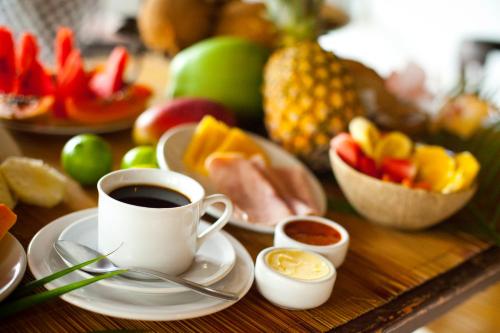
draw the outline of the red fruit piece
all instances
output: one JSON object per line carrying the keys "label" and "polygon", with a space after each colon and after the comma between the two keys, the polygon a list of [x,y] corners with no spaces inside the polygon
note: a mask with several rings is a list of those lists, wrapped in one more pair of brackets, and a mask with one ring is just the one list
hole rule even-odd
{"label": "red fruit piece", "polygon": [[430,191],[432,190],[432,186],[428,183],[423,181],[421,181],[413,184],[413,188],[417,189],[421,189],[425,190]]}
{"label": "red fruit piece", "polygon": [[89,80],[89,76],[85,73],[82,59],[79,50],[73,50],[67,58],[62,68],[59,70],[57,78],[57,90],[56,94],[57,98],[56,104],[54,110],[54,115],[57,117],[66,117],[67,115],[65,108],[65,100],[68,98],[80,99],[85,98],[92,97],[92,94],[88,86]]}
{"label": "red fruit piece", "polygon": [[345,133],[340,133],[332,139],[330,145],[332,149],[335,149],[336,153],[342,158],[344,162],[355,168],[358,168],[360,158],[363,154],[360,147],[349,134]]}
{"label": "red fruit piece", "polygon": [[15,56],[14,43],[13,39],[12,34],[6,27],[0,27],[0,93],[9,93],[13,91],[15,86],[16,79]]}
{"label": "red fruit piece", "polygon": [[13,92],[19,95],[42,96],[50,94],[54,91],[54,87],[51,76],[47,73],[37,58],[38,48],[35,37],[32,34],[26,33],[21,38],[20,48],[17,60],[17,67],[18,79]]}
{"label": "red fruit piece", "polygon": [[59,76],[60,71],[62,70],[69,56],[73,50],[74,46],[74,41],[73,32],[71,29],[64,27],[60,27],[57,32],[57,35],[55,41],[55,58],[56,70]]}
{"label": "red fruit piece", "polygon": [[128,56],[126,49],[122,47],[116,47],[109,56],[103,71],[96,74],[92,78],[90,82],[90,89],[98,96],[104,98],[109,98],[123,87],[124,83],[123,76]]}
{"label": "red fruit piece", "polygon": [[78,50],[73,50],[68,57],[62,69],[58,74],[58,90],[60,95],[64,97],[72,97],[77,98],[88,97],[90,93],[88,86],[88,78],[85,72],[82,58]]}
{"label": "red fruit piece", "polygon": [[358,165],[357,169],[367,175],[377,178],[379,177],[379,174],[375,161],[371,158],[367,156],[363,155],[362,154],[359,158]]}
{"label": "red fruit piece", "polygon": [[401,182],[405,179],[412,182],[416,175],[417,170],[415,164],[411,160],[405,159],[401,159],[385,158],[382,163],[381,170],[382,174],[387,175],[392,181],[397,182]]}

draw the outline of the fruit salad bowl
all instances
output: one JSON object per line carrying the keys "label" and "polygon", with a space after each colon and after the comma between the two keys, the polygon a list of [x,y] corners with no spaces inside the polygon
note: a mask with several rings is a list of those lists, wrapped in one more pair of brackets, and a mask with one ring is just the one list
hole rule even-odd
{"label": "fruit salad bowl", "polygon": [[446,194],[419,189],[408,188],[401,185],[380,180],[358,171],[343,161],[333,148],[330,152],[330,160],[333,172],[342,191],[352,206],[363,216],[374,223],[404,230],[420,230],[437,224],[455,213],[467,204],[474,194],[477,188],[476,183],[462,191]]}

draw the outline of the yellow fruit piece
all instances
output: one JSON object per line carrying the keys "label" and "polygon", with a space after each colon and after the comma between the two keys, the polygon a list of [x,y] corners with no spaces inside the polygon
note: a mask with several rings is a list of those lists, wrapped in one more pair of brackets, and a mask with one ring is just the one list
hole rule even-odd
{"label": "yellow fruit piece", "polygon": [[456,165],[456,169],[452,177],[447,185],[443,188],[442,193],[450,193],[459,191],[468,188],[474,181],[478,173],[480,168],[480,164],[472,154],[468,152],[463,152],[455,156]]}
{"label": "yellow fruit piece", "polygon": [[485,118],[488,116],[490,107],[489,103],[476,95],[465,94],[467,95],[461,95],[447,102],[441,111],[438,120],[441,126],[449,132],[457,135],[464,139],[471,137],[481,126]]}
{"label": "yellow fruit piece", "polygon": [[218,147],[214,153],[240,153],[247,158],[249,158],[255,155],[258,155],[262,157],[267,164],[268,158],[266,154],[258,144],[248,135],[243,131],[237,128],[232,128],[229,133],[225,138],[222,144]]}
{"label": "yellow fruit piece", "polygon": [[22,201],[26,203],[46,207],[53,207],[62,201],[64,197],[65,191],[66,178],[55,169],[40,160],[22,157],[9,157],[1,164],[0,169],[8,184],[13,193]]}
{"label": "yellow fruit piece", "polygon": [[417,166],[417,181],[424,181],[431,185],[433,191],[441,192],[450,181],[454,174],[456,166],[455,159],[448,154],[444,148],[437,146],[426,145],[416,146],[414,157],[414,161]]}
{"label": "yellow fruit piece", "polygon": [[349,131],[353,139],[358,143],[365,154],[371,157],[374,157],[374,153],[375,147],[378,142],[380,138],[380,133],[376,126],[370,121],[363,117],[354,117],[349,124]]}
{"label": "yellow fruit piece", "polygon": [[205,159],[220,146],[229,132],[229,127],[225,124],[216,120],[216,119],[210,116],[205,116],[196,128],[195,132],[183,158],[184,163],[191,171],[195,171],[206,175],[207,172],[204,166]]}
{"label": "yellow fruit piece", "polygon": [[405,159],[410,157],[412,150],[413,145],[411,139],[401,132],[393,131],[384,136],[376,143],[374,152],[374,156],[375,160],[379,163],[386,157],[396,158],[401,159]]}

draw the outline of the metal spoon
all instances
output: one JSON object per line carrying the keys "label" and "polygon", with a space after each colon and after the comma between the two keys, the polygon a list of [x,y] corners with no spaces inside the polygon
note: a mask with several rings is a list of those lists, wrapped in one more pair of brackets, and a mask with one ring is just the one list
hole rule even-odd
{"label": "metal spoon", "polygon": [[[122,268],[115,265],[112,261],[105,257],[99,261],[90,265],[85,266],[80,270],[90,273],[105,273],[123,269],[133,272],[152,276],[161,279],[165,281],[172,282],[190,289],[201,294],[226,300],[238,300],[238,296],[233,293],[216,290],[191,281],[186,280],[180,277],[166,274],[157,271],[144,268],[134,267],[130,267]],[[84,245],[71,241],[59,240],[54,243],[54,248],[61,258],[68,262],[72,265],[76,265],[102,255],[102,254]]]}

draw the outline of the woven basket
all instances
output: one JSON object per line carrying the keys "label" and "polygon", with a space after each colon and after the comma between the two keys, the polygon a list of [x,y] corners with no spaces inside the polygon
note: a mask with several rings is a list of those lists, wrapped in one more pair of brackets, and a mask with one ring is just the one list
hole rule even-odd
{"label": "woven basket", "polygon": [[375,223],[385,226],[406,230],[419,230],[435,225],[452,215],[466,205],[475,193],[477,186],[475,185],[463,191],[449,194],[444,194],[417,189],[410,189],[397,184],[382,181],[359,172],[345,163],[335,152],[330,150],[330,159],[334,174],[341,189],[351,204],[362,216]]}

